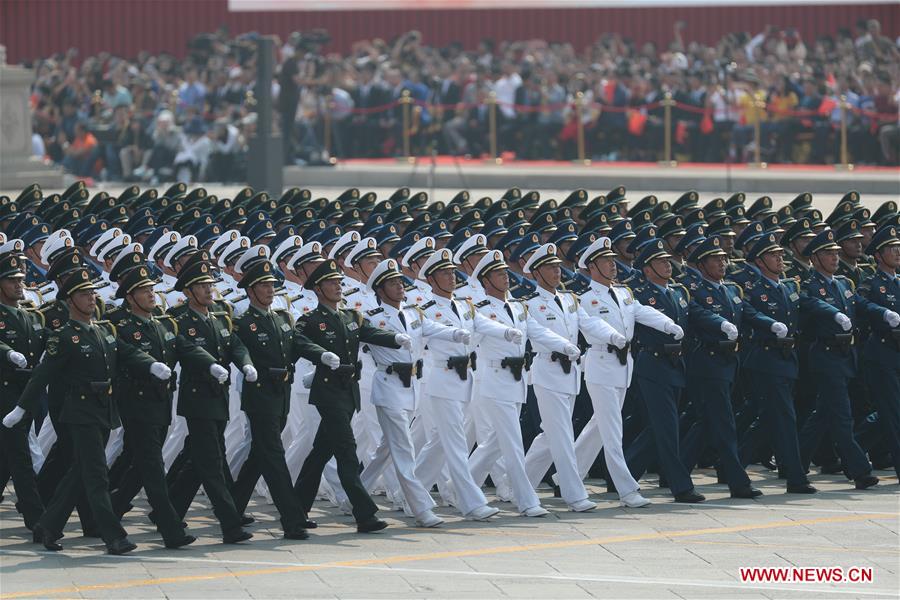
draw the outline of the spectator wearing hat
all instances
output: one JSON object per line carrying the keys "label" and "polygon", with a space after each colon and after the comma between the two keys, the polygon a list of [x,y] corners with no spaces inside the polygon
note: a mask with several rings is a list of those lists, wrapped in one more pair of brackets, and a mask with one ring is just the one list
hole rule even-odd
{"label": "spectator wearing hat", "polygon": [[[868,376],[872,400],[878,408],[878,420],[882,427],[893,461],[895,472],[900,474],[900,417],[896,400],[900,394],[900,329],[883,320],[869,318],[872,331],[862,351],[863,367]],[[873,303],[894,312],[900,312],[900,283],[896,274],[900,266],[900,240],[897,226],[889,225],[877,232],[867,249],[867,254],[874,256],[878,268],[874,276],[862,285],[859,293]]]}
{"label": "spectator wearing hat", "polygon": [[69,312],[69,321],[47,337],[44,357],[34,370],[14,409],[4,419],[4,426],[11,427],[20,421],[27,412],[33,412],[41,395],[49,382],[58,379],[68,381],[58,426],[70,429],[75,457],[72,465],[58,485],[39,522],[41,541],[47,550],[60,551],[62,531],[81,493],[86,497],[100,534],[110,554],[123,554],[137,548],[128,538],[111,506],[105,450],[106,441],[110,430],[121,425],[113,395],[113,385],[120,368],[161,380],[167,380],[171,375],[170,369],[147,354],[129,345],[115,343],[115,328],[107,322],[94,323],[93,319],[97,302],[93,283],[86,269],[77,269],[64,280],[57,297],[66,302]]}
{"label": "spectator wearing hat", "polygon": [[633,360],[629,346],[633,337],[636,322],[671,335],[676,339],[683,337],[683,331],[666,315],[655,309],[638,303],[629,288],[615,283],[616,278],[615,257],[609,238],[601,236],[587,248],[579,259],[579,268],[587,270],[591,278],[589,289],[580,296],[580,303],[588,315],[601,318],[629,341],[623,349],[607,344],[594,344],[592,340],[585,359],[585,380],[594,410],[593,415],[577,438],[575,446],[579,474],[584,479],[602,447],[609,473],[622,504],[636,509],[651,503],[639,493],[639,486],[629,472],[622,449],[622,408],[633,374]]}
{"label": "spectator wearing hat", "polygon": [[189,458],[179,471],[170,491],[172,503],[182,519],[202,484],[221,528],[224,543],[236,543],[250,539],[253,535],[243,530],[241,514],[237,512],[230,490],[232,483],[225,456],[224,432],[229,416],[229,371],[224,365],[232,363],[243,372],[245,382],[254,383],[258,376],[246,348],[238,336],[234,335],[232,323],[228,315],[212,311],[214,281],[210,264],[202,261],[185,265],[179,273],[175,288],[185,295],[187,307],[176,319],[182,343],[199,347],[208,352],[215,362],[206,368],[183,363],[178,392],[177,414],[186,419],[189,435],[185,450]]}
{"label": "spectator wearing hat", "polygon": [[892,327],[900,325],[900,314],[879,306],[856,294],[851,281],[837,274],[840,248],[834,230],[826,229],[816,235],[804,249],[804,255],[810,258],[813,272],[801,286],[801,311],[816,339],[809,347],[809,363],[816,387],[815,410],[805,422],[800,433],[800,450],[804,465],[808,465],[811,456],[817,449],[827,425],[842,462],[857,489],[865,489],[878,484],[878,478],[872,475],[872,467],[854,436],[849,394],[849,381],[857,375],[857,356],[853,328],[865,319],[872,321],[880,319]]}
{"label": "spectator wearing hat", "polygon": [[376,517],[377,507],[360,481],[356,443],[350,421],[354,413],[360,410],[359,373],[359,344],[366,343],[394,348],[409,344],[409,338],[376,328],[356,310],[342,308],[341,274],[334,260],[326,260],[313,269],[304,285],[315,292],[319,302],[317,308],[303,316],[297,323],[297,333],[307,339],[307,350],[300,354],[316,366],[310,389],[310,403],[316,407],[322,419],[311,450],[301,468],[295,487],[303,509],[308,513],[315,499],[325,465],[333,456],[336,460],[339,478],[352,506],[358,532],[364,533],[382,530],[388,524]]}
{"label": "spectator wearing hat", "polygon": [[541,246],[532,253],[525,266],[525,272],[532,275],[537,285],[536,291],[527,298],[528,311],[538,326],[548,330],[561,339],[556,343],[548,343],[548,338],[531,340],[536,354],[532,368],[533,387],[540,413],[543,432],[534,439],[526,456],[526,469],[533,486],[538,484],[552,463],[556,466],[561,496],[572,511],[581,512],[592,510],[597,505],[589,500],[579,472],[574,446],[572,415],[581,380],[580,358],[582,353],[577,344],[579,332],[591,337],[593,343],[610,344],[620,349],[626,346],[627,340],[607,323],[598,317],[591,317],[580,307],[575,294],[557,292],[561,277],[560,261],[555,244],[548,243]]}
{"label": "spectator wearing hat", "polygon": [[[21,267],[21,257],[11,253],[0,256],[0,357],[0,378],[3,382],[3,397],[0,401],[0,411],[5,416],[16,409],[16,401],[28,382],[31,369],[35,367],[43,350],[43,321],[39,314],[19,308],[24,297],[24,273]],[[37,486],[28,438],[33,418],[32,413],[27,413],[13,426],[0,428],[0,447],[3,451],[5,467],[12,479],[17,498],[16,509],[23,517],[26,527],[33,532],[36,543],[41,541],[40,531],[36,527],[44,508]]]}

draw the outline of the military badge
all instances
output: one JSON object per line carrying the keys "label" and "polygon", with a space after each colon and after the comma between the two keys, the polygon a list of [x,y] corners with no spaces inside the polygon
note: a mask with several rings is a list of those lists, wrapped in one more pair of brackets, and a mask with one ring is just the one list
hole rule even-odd
{"label": "military badge", "polygon": [[196,335],[196,331],[195,328],[189,328],[187,332],[189,336],[194,336]]}
{"label": "military badge", "polygon": [[79,336],[75,335],[71,337],[71,339],[73,343],[78,343],[80,339]]}
{"label": "military badge", "polygon": [[766,294],[762,294],[760,297],[760,300],[764,302],[766,302],[768,298]]}
{"label": "military badge", "polygon": [[322,331],[324,331],[327,329],[327,325],[324,323],[320,323],[319,325],[319,329]]}
{"label": "military badge", "polygon": [[137,341],[139,341],[141,338],[141,332],[137,331],[135,333],[134,331],[133,338]]}
{"label": "military badge", "polygon": [[249,330],[254,333],[257,329],[257,325],[255,323],[251,323],[249,326]]}

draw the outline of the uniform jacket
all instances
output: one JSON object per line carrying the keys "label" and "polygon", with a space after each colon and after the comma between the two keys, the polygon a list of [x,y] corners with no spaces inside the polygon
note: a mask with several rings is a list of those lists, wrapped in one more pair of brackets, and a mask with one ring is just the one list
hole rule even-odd
{"label": "uniform jacket", "polygon": [[[892,330],[882,317],[870,317],[869,322],[871,329],[871,334],[866,342],[863,353],[864,359],[875,363],[887,369],[900,369],[900,344],[895,336],[896,330]],[[874,304],[896,312],[900,312],[900,279],[895,275],[891,275],[879,269],[872,278],[865,282],[860,288],[859,293]]]}
{"label": "uniform jacket", "polygon": [[760,276],[745,285],[744,302],[760,313],[787,326],[788,330],[787,337],[795,339],[793,350],[776,345],[776,335],[770,330],[756,329],[752,330],[745,358],[745,366],[749,369],[762,373],[796,379],[799,371],[798,352],[796,345],[799,341],[800,329],[800,294],[799,283],[791,278],[776,282],[766,277]]}
{"label": "uniform jacket", "polygon": [[[46,335],[42,313],[24,310],[20,308],[0,305],[0,388],[2,397],[0,404],[5,415],[14,407],[19,395],[25,387],[30,376],[30,372],[39,361]],[[6,358],[11,350],[23,354],[28,362],[27,368],[20,369]]]}
{"label": "uniform jacket", "polygon": [[[637,322],[662,332],[667,325],[674,322],[662,312],[637,302],[631,290],[627,287],[615,285],[608,287],[592,280],[589,290],[580,296],[581,304],[587,314],[601,318],[630,341],[634,335]],[[615,353],[609,350],[608,344],[595,344],[588,338],[591,345],[586,355],[584,368],[586,382],[612,387],[627,388],[630,384],[633,373],[633,359],[631,351],[627,354],[626,365],[622,365]],[[615,301],[610,294],[615,294]]]}

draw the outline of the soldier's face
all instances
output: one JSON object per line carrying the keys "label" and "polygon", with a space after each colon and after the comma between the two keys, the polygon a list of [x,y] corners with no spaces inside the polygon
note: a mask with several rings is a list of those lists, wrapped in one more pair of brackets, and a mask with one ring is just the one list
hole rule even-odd
{"label": "soldier's face", "polygon": [[190,290],[196,302],[201,306],[209,306],[213,303],[212,284],[210,283],[204,283],[200,284],[195,284],[190,287]]}
{"label": "soldier's face", "polygon": [[592,276],[598,274],[601,278],[612,282],[616,277],[617,273],[617,266],[613,257],[600,257],[591,262],[591,272]]}
{"label": "soldier's face", "polygon": [[723,256],[712,256],[703,259],[703,263],[704,269],[710,278],[717,281],[722,280],[725,274],[727,262],[727,257]]}
{"label": "soldier's face", "polygon": [[784,269],[784,252],[779,250],[780,251],[771,251],[763,255],[762,259],[767,269],[771,272],[777,274],[783,273]]}
{"label": "soldier's face", "polygon": [[17,277],[13,278],[5,278],[0,281],[0,300],[5,304],[13,304],[24,299],[24,292],[25,286],[23,277]]}
{"label": "soldier's face", "polygon": [[509,279],[508,270],[505,268],[500,268],[491,272],[486,276],[487,284],[494,287],[498,291],[501,293],[506,293],[509,288]]}
{"label": "soldier's face", "polygon": [[405,291],[402,279],[398,277],[395,277],[388,280],[382,284],[379,290],[379,296],[390,304],[396,306],[404,300],[405,296]]}
{"label": "soldier's face", "polygon": [[650,261],[649,265],[654,273],[660,278],[666,281],[671,278],[672,272],[672,265],[668,258],[664,257],[659,257]]}
{"label": "soldier's face", "polygon": [[804,250],[808,245],[813,237],[801,237],[797,238],[791,242],[791,246],[795,256],[801,256]]}
{"label": "soldier's face", "polygon": [[263,282],[252,286],[254,296],[258,304],[267,308],[273,303],[274,297],[274,282]]}
{"label": "soldier's face", "polygon": [[735,238],[732,236],[725,235],[721,236],[720,235],[721,247],[730,257],[733,253],[734,247],[734,242]]}
{"label": "soldier's face", "polygon": [[561,269],[559,264],[551,264],[542,266],[537,269],[538,280],[543,282],[549,288],[554,289],[559,286],[561,279]]}
{"label": "soldier's face", "polygon": [[822,269],[826,274],[831,275],[837,271],[839,261],[838,252],[837,250],[823,250],[815,253],[815,257]]}
{"label": "soldier's face", "polygon": [[341,279],[336,278],[323,281],[318,284],[318,289],[325,300],[331,303],[338,303],[342,300]]}
{"label": "soldier's face", "polygon": [[69,296],[69,302],[77,311],[83,315],[90,315],[94,313],[97,303],[97,295],[93,289],[87,290],[80,290],[74,293]]}
{"label": "soldier's face", "polygon": [[889,269],[897,270],[900,266],[900,244],[895,244],[893,245],[883,247],[877,254],[881,258],[881,262]]}
{"label": "soldier's face", "polygon": [[156,295],[153,291],[153,287],[148,285],[135,289],[130,295],[133,302],[137,305],[139,309],[149,313],[156,307]]}
{"label": "soldier's face", "polygon": [[859,258],[862,254],[862,238],[858,238],[854,239],[846,240],[840,243],[843,254],[850,258]]}

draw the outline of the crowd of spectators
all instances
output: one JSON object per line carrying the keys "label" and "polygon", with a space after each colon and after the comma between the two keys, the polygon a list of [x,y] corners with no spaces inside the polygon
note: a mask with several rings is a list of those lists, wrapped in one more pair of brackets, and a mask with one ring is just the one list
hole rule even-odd
{"label": "crowd of spectators", "polygon": [[[674,101],[670,122],[673,157],[690,162],[746,162],[754,156],[758,123],[761,157],[772,163],[826,163],[840,160],[841,120],[845,114],[849,159],[858,164],[898,165],[900,78],[900,41],[883,36],[877,20],[860,20],[854,26],[807,42],[799,30],[768,27],[757,33],[728,33],[713,47],[690,40],[686,23],[674,23],[672,40],[665,49],[612,34],[600,34],[594,44],[580,51],[567,42],[484,40],[475,48],[429,46],[415,30],[388,42],[380,39],[358,41],[346,55],[326,53],[330,36],[323,30],[295,33],[278,43],[278,68],[272,91],[287,164],[327,164],[329,157],[389,157],[403,154],[404,93],[411,99],[406,121],[412,153],[481,156],[489,151],[492,121],[496,130],[497,151],[519,159],[566,160],[576,157],[579,130],[583,131],[586,156],[595,160],[655,161],[662,158],[665,124],[663,102],[669,93]],[[255,128],[256,33],[232,37],[222,30],[190,40],[186,58],[143,53],[131,61],[107,54],[80,59],[76,50],[32,64],[36,74],[32,98],[35,152],[61,164],[75,175],[127,180],[237,181],[244,178],[249,142]]]}

